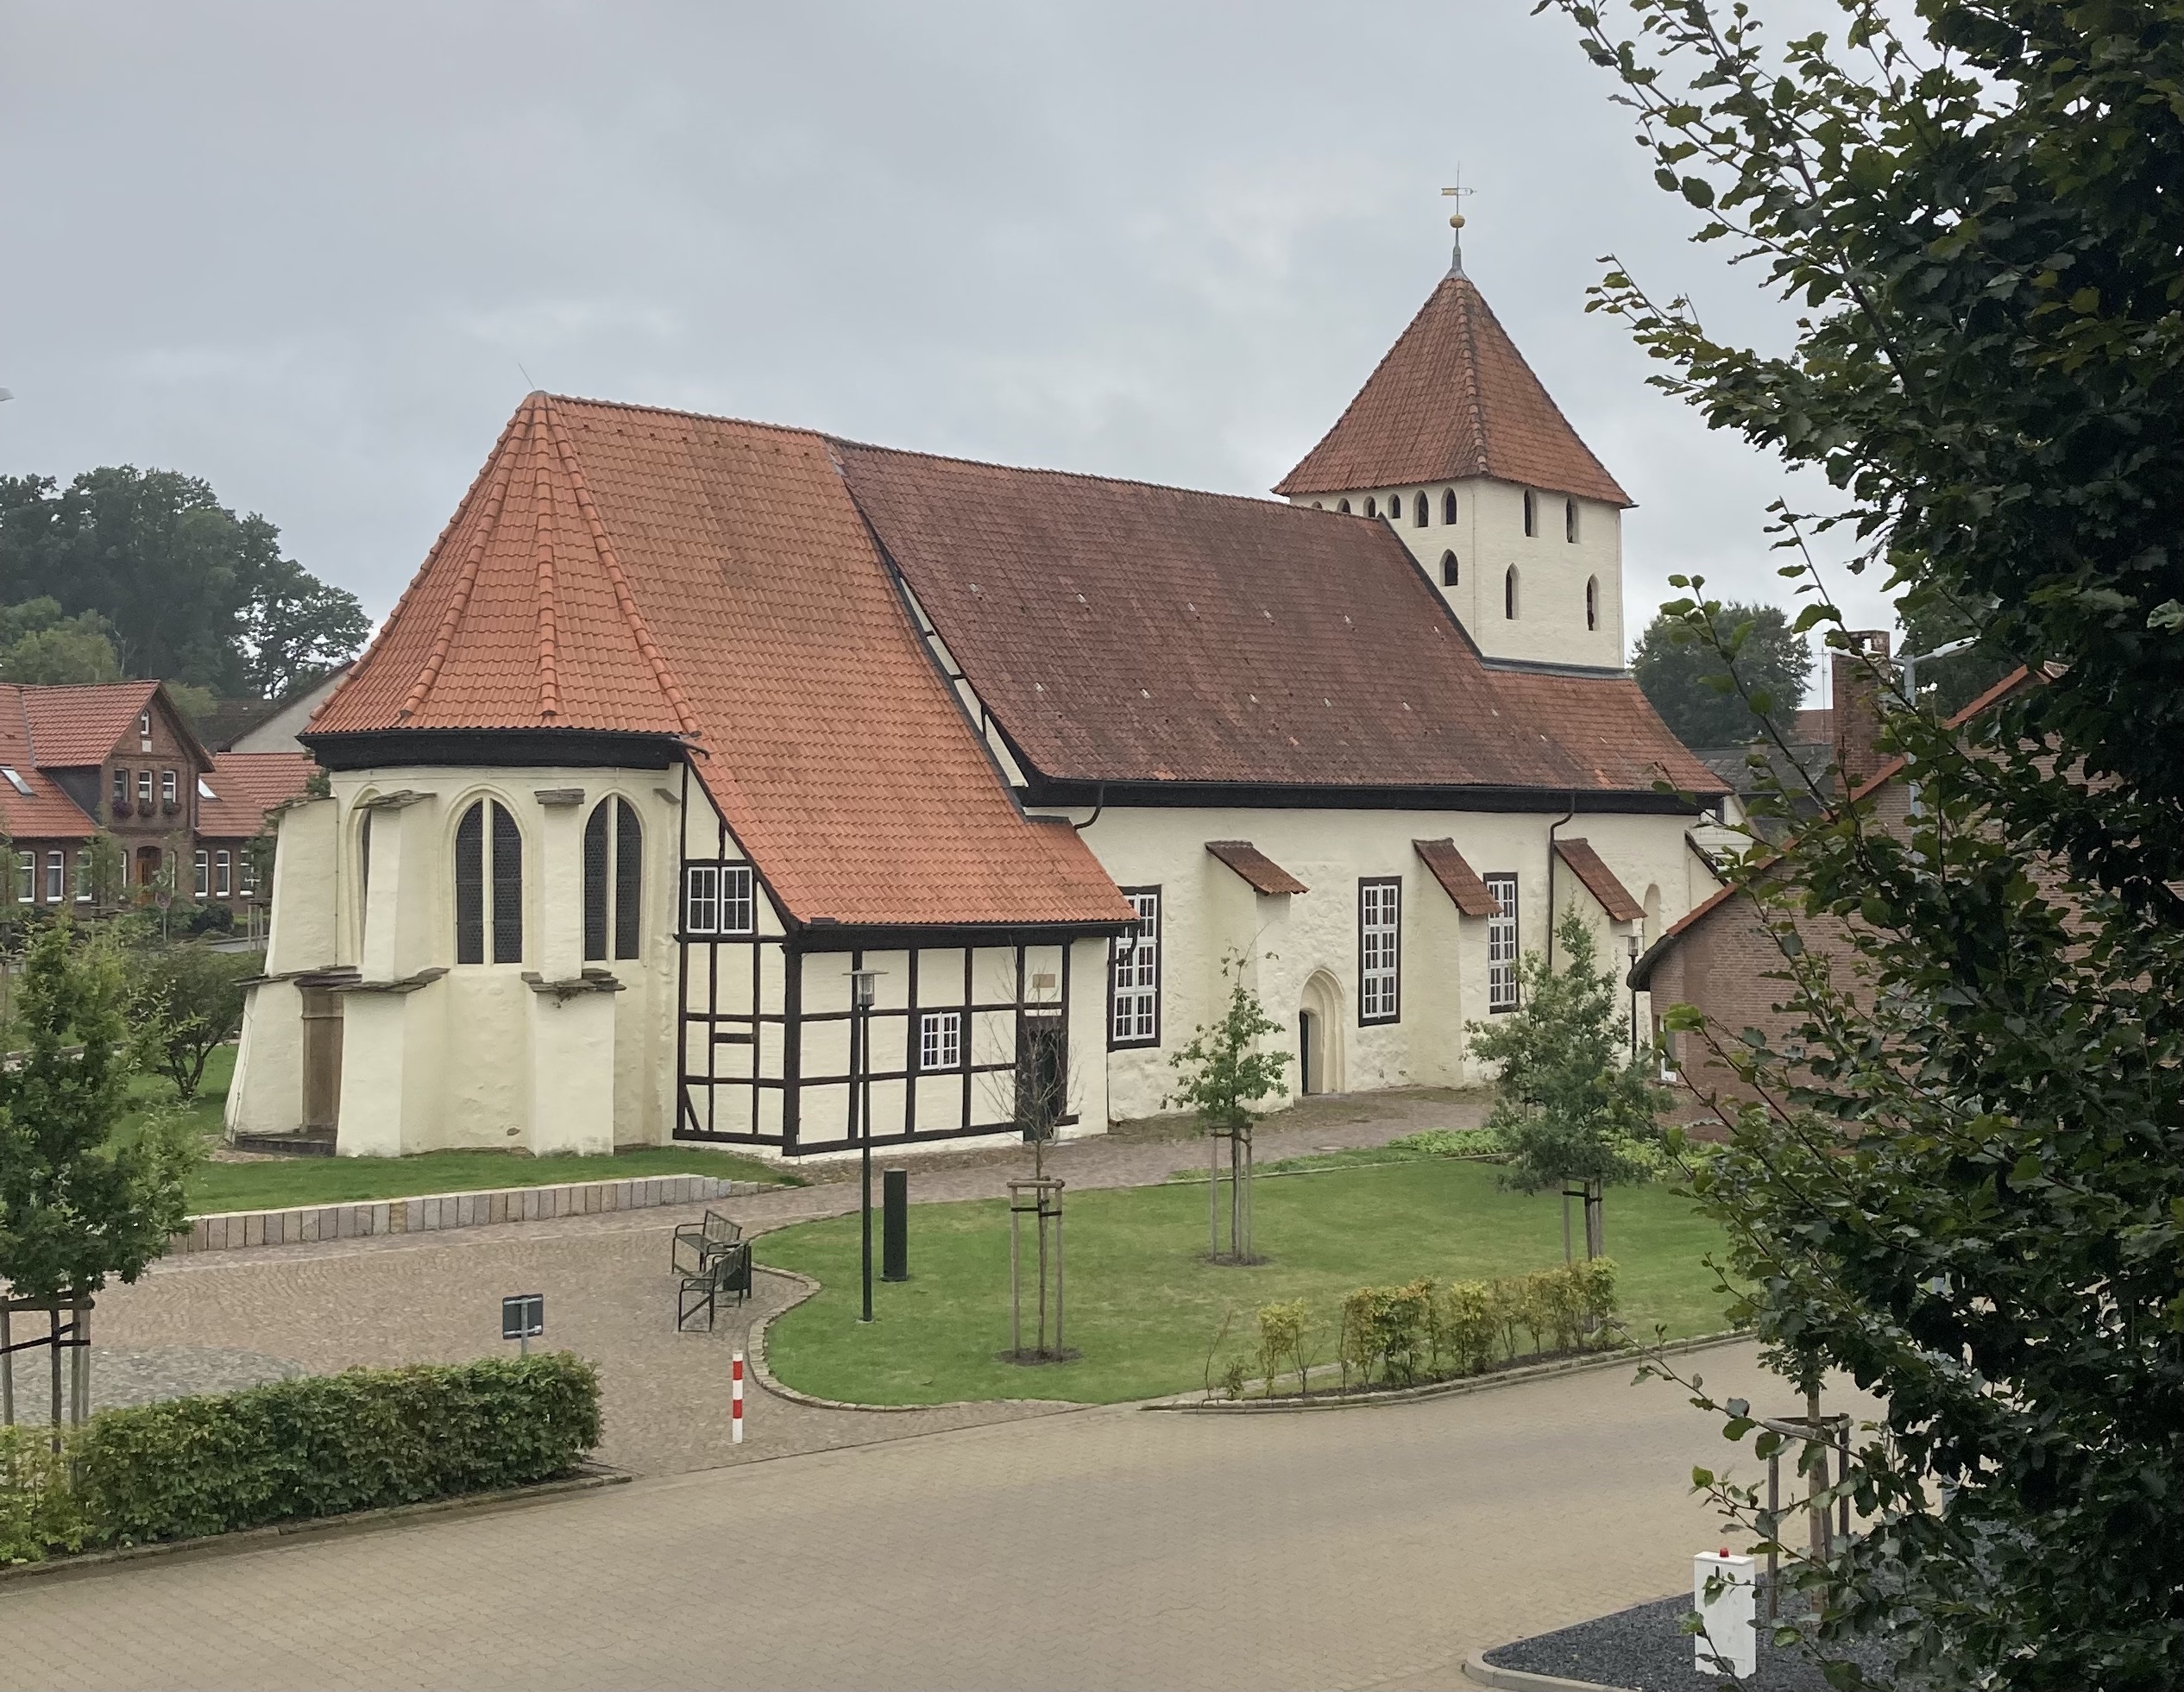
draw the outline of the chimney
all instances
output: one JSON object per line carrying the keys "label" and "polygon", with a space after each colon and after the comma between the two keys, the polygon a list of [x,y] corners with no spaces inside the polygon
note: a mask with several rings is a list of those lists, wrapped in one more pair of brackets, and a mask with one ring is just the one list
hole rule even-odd
{"label": "chimney", "polygon": [[1890,662],[1891,636],[1885,631],[1846,631],[1849,649],[1831,653],[1835,759],[1845,797],[1867,782],[1885,760],[1879,746],[1885,687],[1894,676]]}

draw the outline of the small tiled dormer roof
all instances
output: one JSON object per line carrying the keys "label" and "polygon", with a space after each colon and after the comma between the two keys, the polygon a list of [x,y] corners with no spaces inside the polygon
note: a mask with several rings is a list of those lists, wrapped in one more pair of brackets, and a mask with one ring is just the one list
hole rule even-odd
{"label": "small tiled dormer roof", "polygon": [[1496,907],[1491,892],[1449,838],[1437,840],[1413,840],[1413,848],[1463,915],[1476,918],[1492,916]]}
{"label": "small tiled dormer roof", "polygon": [[309,755],[297,752],[224,753],[217,754],[203,781],[213,796],[199,798],[198,833],[205,837],[250,838],[259,833],[270,810],[301,796],[318,766]]}
{"label": "small tiled dormer roof", "polygon": [[1298,895],[1309,890],[1304,884],[1278,865],[1249,841],[1207,841],[1206,851],[1242,878],[1260,895]]}
{"label": "small tiled dormer roof", "polygon": [[1577,434],[1468,277],[1452,271],[1434,291],[1331,431],[1273,490],[1285,496],[1305,496],[1482,477],[1629,506],[1629,498]]}
{"label": "small tiled dormer roof", "polygon": [[1564,838],[1555,841],[1558,855],[1571,869],[1612,921],[1636,921],[1644,920],[1645,910],[1587,840],[1581,838]]}
{"label": "small tiled dormer roof", "polygon": [[344,738],[421,731],[526,731],[550,757],[553,730],[671,736],[791,921],[897,926],[1126,924],[1134,915],[1073,828],[1024,816],[914,628],[823,437],[804,431],[535,393],[521,406],[468,498],[355,673],[312,720],[307,741],[330,758]]}

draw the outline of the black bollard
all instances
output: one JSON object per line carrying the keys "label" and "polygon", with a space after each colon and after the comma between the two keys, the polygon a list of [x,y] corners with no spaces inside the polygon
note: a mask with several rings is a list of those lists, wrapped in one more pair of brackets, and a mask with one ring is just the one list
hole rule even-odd
{"label": "black bollard", "polygon": [[907,1245],[908,1171],[897,1168],[883,1171],[883,1281],[899,1282],[908,1280]]}

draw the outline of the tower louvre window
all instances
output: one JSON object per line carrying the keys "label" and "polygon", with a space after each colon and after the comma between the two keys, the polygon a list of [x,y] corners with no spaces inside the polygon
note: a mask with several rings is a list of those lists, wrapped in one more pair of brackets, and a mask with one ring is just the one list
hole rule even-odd
{"label": "tower louvre window", "polygon": [[1460,567],[1457,554],[1452,550],[1444,551],[1440,563],[1441,579],[1443,586],[1453,588],[1460,584]]}
{"label": "tower louvre window", "polygon": [[1364,514],[1369,518],[1378,516],[1376,497],[1369,495],[1364,500]]}
{"label": "tower louvre window", "polygon": [[1564,500],[1565,538],[1567,543],[1575,544],[1579,540],[1579,508],[1577,501],[1572,498]]}
{"label": "tower louvre window", "polygon": [[1518,572],[1513,564],[1505,572],[1505,620],[1516,620],[1519,613],[1518,599],[1519,590]]}
{"label": "tower louvre window", "polygon": [[1596,631],[1598,625],[1598,577],[1589,577],[1587,582],[1585,588],[1585,613],[1586,627],[1589,632]]}
{"label": "tower louvre window", "polygon": [[1421,490],[1413,495],[1413,526],[1425,527],[1429,525],[1431,506],[1428,495]]}
{"label": "tower louvre window", "polygon": [[1537,500],[1534,493],[1527,488],[1523,494],[1523,532],[1528,538],[1536,538],[1538,532],[1537,519]]}
{"label": "tower louvre window", "polygon": [[1445,525],[1455,525],[1458,517],[1458,499],[1454,488],[1444,490],[1442,501],[1443,510],[1442,522]]}

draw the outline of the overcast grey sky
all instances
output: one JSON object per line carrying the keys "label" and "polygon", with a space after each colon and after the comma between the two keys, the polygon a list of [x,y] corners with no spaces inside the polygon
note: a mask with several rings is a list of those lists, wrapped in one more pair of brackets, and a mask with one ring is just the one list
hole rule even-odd
{"label": "overcast grey sky", "polygon": [[[1618,252],[1659,295],[1690,290],[1711,324],[1778,337],[1784,315],[1686,237],[1693,216],[1656,190],[1608,79],[1584,61],[1566,24],[1517,0],[1343,4],[1029,4],[138,3],[0,0],[0,471],[61,474],[117,461],[189,471],[279,525],[294,557],[384,613],[423,556],[528,387],[815,426],[891,445],[1261,494],[1326,429],[1446,267],[1446,206],[1438,192],[1463,165],[1468,268],[1578,430],[1640,504],[1626,524],[1628,623],[1642,628],[1672,571],[1697,569],[1737,595],[1781,598],[1760,529],[1781,470],[1643,384],[1648,366],[1614,322],[1582,309],[1601,254]],[[1885,618],[1870,591],[1845,608]]]}

